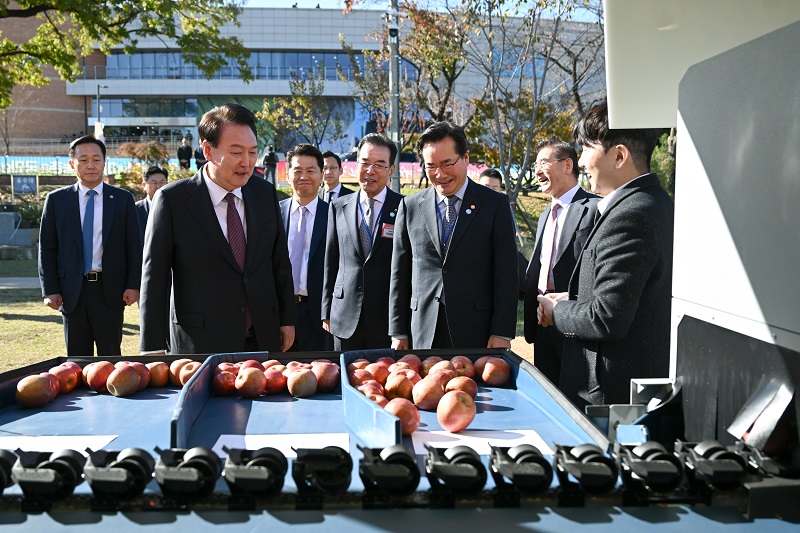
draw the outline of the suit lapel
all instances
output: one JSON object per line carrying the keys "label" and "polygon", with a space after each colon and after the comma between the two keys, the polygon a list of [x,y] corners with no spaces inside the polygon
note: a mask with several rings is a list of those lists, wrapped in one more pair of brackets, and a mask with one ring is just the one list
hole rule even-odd
{"label": "suit lapel", "polygon": [[103,212],[102,235],[102,241],[105,250],[105,245],[109,237],[114,217],[114,213],[117,203],[117,195],[114,194],[115,191],[105,184],[103,187]]}
{"label": "suit lapel", "polygon": [[[245,216],[247,223],[245,270],[255,261],[261,234],[259,230],[263,214],[266,208],[261,197],[256,189],[249,186],[250,181],[241,188],[245,206]],[[231,246],[226,242],[229,250]],[[235,258],[231,252],[231,257]]]}
{"label": "suit lapel", "polygon": [[[449,246],[448,251],[452,250],[456,247],[476,216],[479,216],[483,194],[482,186],[474,184],[468,177],[469,181],[458,213],[457,220]],[[465,213],[468,209],[471,213]]]}
{"label": "suit lapel", "polygon": [[73,234],[78,250],[82,250],[83,245],[82,236],[82,222],[80,214],[80,196],[77,182],[70,190],[70,200],[67,202],[65,214],[65,221],[68,225],[67,227],[74,228]]}
{"label": "suit lapel", "polygon": [[[397,206],[399,202],[399,195],[388,189],[387,192],[382,210],[381,216],[376,225],[375,230],[376,234],[372,250],[371,256],[382,246],[387,245],[391,245],[392,241],[381,237],[384,224],[394,225],[395,217],[396,219]],[[385,239],[389,243],[384,243]]]}
{"label": "suit lapel", "polygon": [[559,231],[559,237],[556,252],[556,256],[553,262],[554,265],[558,263],[568,244],[575,232],[581,220],[586,212],[587,208],[581,201],[576,199],[570,204],[566,214],[562,228]]}
{"label": "suit lapel", "polygon": [[316,212],[314,215],[314,226],[313,226],[309,252],[309,263],[319,245],[324,239],[326,235],[327,218],[328,210],[328,204],[321,200],[318,200],[317,205]]}
{"label": "suit lapel", "polygon": [[[223,255],[233,268],[240,270],[229,244],[223,233],[218,220],[206,186],[201,173],[197,173],[191,180],[186,189],[187,195],[185,202],[186,207],[191,216],[195,219],[198,230],[206,236],[217,250]],[[248,229],[251,229],[251,219],[249,214],[248,219]],[[248,239],[248,253],[251,245],[250,239]],[[246,212],[251,212],[250,208],[246,204]]]}
{"label": "suit lapel", "polygon": [[441,248],[441,239],[438,226],[438,218],[439,214],[435,189],[431,187],[420,193],[416,194],[420,196],[420,204],[424,222],[430,238],[435,244],[435,248],[441,259],[444,260]]}
{"label": "suit lapel", "polygon": [[364,256],[359,243],[360,243],[358,229],[358,213],[357,215],[360,193],[346,196],[342,203],[344,204],[342,207],[343,214],[347,223],[345,224],[351,242],[363,259],[367,259]]}

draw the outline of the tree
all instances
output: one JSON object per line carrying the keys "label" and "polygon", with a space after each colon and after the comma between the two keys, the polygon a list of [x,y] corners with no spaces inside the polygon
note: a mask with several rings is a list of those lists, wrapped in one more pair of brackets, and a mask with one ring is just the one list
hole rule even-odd
{"label": "tree", "polygon": [[8,108],[0,108],[0,135],[2,138],[5,154],[11,154],[11,147],[16,134],[17,126],[26,120],[26,116],[32,112],[31,107],[39,104],[41,97],[33,87],[19,87],[16,92],[16,102],[18,105]]}
{"label": "tree", "polygon": [[324,97],[324,70],[320,69],[315,73],[314,69],[309,69],[304,77],[293,72],[289,81],[291,97],[275,97],[272,101],[264,100],[262,110],[257,115],[274,131],[275,145],[279,147],[287,142],[294,143],[295,139],[288,139],[288,134],[293,133],[297,138],[319,147],[323,141],[334,142],[344,137],[344,122],[346,117],[337,101]]}
{"label": "tree", "polygon": [[0,7],[0,27],[8,28],[17,21],[35,18],[41,22],[32,33],[15,41],[8,37],[8,31],[0,32],[0,110],[11,105],[11,93],[16,85],[43,86],[49,82],[42,69],[48,65],[54,67],[62,79],[72,82],[82,73],[80,57],[89,55],[97,45],[104,54],[110,54],[114,47],[123,45],[125,53],[132,53],[136,50],[139,39],[156,38],[168,43],[170,48],[179,49],[185,59],[194,65],[209,78],[232,59],[238,65],[240,77],[247,82],[253,78],[246,61],[250,53],[236,37],[221,37],[219,27],[228,22],[238,25],[237,17],[241,11],[238,2],[226,0],[145,0],[132,2],[127,0],[95,0],[84,2],[69,0],[34,0],[29,2],[11,3],[5,0]]}

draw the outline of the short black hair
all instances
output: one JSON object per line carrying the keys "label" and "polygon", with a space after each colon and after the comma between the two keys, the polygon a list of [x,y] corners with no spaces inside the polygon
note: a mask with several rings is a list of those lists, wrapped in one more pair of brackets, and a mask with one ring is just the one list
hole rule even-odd
{"label": "short black hair", "polygon": [[469,147],[466,135],[462,127],[447,121],[442,121],[431,125],[421,134],[416,143],[415,149],[420,159],[424,164],[424,159],[422,155],[423,148],[428,144],[438,142],[448,137],[453,139],[458,154],[463,157],[468,151]]}
{"label": "short black hair", "polygon": [[74,156],[76,147],[83,144],[94,144],[100,147],[104,160],[106,157],[106,147],[104,143],[100,140],[91,135],[86,135],[72,141],[69,147],[69,151],[68,153],[71,160]]}
{"label": "short black hair", "polygon": [[198,133],[201,139],[206,141],[214,147],[218,146],[222,129],[225,124],[229,124],[244,125],[249,127],[257,139],[256,126],[256,119],[254,114],[246,107],[242,105],[233,103],[228,103],[216,107],[205,113],[202,118],[198,127]]}
{"label": "short black hair", "polygon": [[318,148],[310,144],[301,144],[296,146],[293,150],[288,151],[286,154],[286,164],[287,168],[291,167],[292,161],[295,157],[302,156],[310,156],[315,157],[318,163],[320,172],[324,166],[324,160],[323,155]]}
{"label": "short black hair", "polygon": [[168,171],[157,166],[150,166],[144,173],[143,181],[147,181],[153,174],[163,174],[168,181],[169,174]]}
{"label": "short black hair", "polygon": [[397,145],[385,136],[377,133],[369,133],[362,138],[358,144],[357,149],[359,153],[362,146],[368,144],[387,147],[390,151],[390,165],[394,165],[396,161],[398,152]]}
{"label": "short black hair", "polygon": [[339,156],[331,151],[326,151],[322,154],[323,158],[323,159],[328,158],[333,158],[336,160],[339,167],[340,168],[342,167],[341,160]]}
{"label": "short black hair", "polygon": [[574,128],[573,134],[575,138],[576,144],[584,146],[595,144],[601,145],[605,153],[615,145],[623,145],[627,147],[630,153],[635,167],[640,171],[649,172],[652,153],[657,144],[662,130],[658,129],[610,129],[608,121],[608,109],[607,102],[603,101],[590,109],[578,122]]}
{"label": "short black hair", "polygon": [[485,176],[491,178],[500,180],[502,184],[503,178],[501,173],[497,169],[491,168],[487,168],[480,173],[479,178]]}
{"label": "short black hair", "polygon": [[564,159],[568,158],[572,160],[573,164],[572,169],[572,173],[577,180],[579,176],[578,157],[576,147],[572,144],[560,140],[555,138],[549,138],[537,143],[535,147],[535,153],[538,154],[543,148],[552,148],[554,152],[554,156],[559,159]]}

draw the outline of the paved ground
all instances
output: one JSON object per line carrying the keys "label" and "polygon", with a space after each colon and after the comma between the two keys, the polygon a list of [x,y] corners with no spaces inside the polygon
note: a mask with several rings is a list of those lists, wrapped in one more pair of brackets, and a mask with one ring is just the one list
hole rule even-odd
{"label": "paved ground", "polygon": [[17,277],[15,278],[0,278],[0,289],[35,289],[40,288],[39,279],[34,277]]}

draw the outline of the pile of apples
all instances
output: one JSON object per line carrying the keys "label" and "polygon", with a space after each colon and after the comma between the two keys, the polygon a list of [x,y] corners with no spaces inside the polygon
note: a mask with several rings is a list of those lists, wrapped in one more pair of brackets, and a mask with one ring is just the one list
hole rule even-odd
{"label": "pile of apples", "polygon": [[478,389],[476,379],[490,386],[501,386],[508,382],[511,372],[510,365],[502,358],[484,355],[473,363],[467,356],[455,356],[448,360],[433,355],[423,361],[415,354],[407,354],[395,361],[392,357],[382,357],[373,362],[358,358],[347,366],[348,382],[369,398],[401,420],[402,435],[409,435],[418,428],[420,421],[419,409],[436,412],[438,422],[447,432],[456,433],[462,431],[474,420],[476,413],[475,399]]}
{"label": "pile of apples", "polygon": [[237,363],[222,362],[215,369],[211,384],[212,393],[219,396],[229,396],[235,394],[244,398],[255,398],[263,394],[276,394],[287,391],[293,396],[299,398],[309,397],[318,392],[332,392],[338,387],[340,380],[340,369],[338,364],[324,359],[315,360],[310,363],[291,361],[285,365],[275,359],[266,361],[248,360]]}

